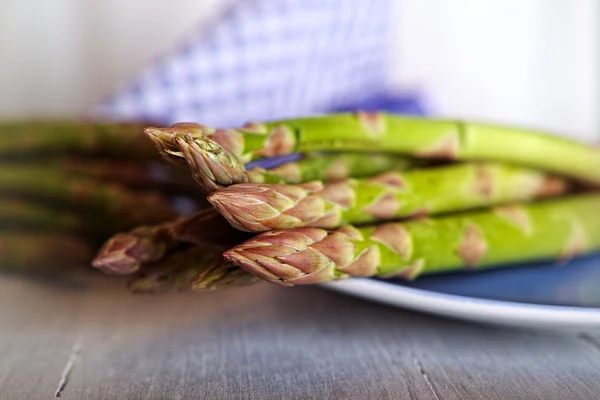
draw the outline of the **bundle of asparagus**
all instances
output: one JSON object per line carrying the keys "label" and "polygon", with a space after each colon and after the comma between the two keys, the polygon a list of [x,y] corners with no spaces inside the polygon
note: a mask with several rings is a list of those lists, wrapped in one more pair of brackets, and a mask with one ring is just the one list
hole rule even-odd
{"label": "bundle of asparagus", "polygon": [[[90,264],[101,243],[116,234],[109,242],[109,252],[118,253],[118,257],[94,264],[100,269],[121,274],[137,272],[141,264],[158,263],[141,273],[131,285],[136,288],[136,282],[161,282],[162,287],[180,272],[187,277],[186,268],[191,268],[203,278],[195,280],[194,290],[227,286],[232,282],[253,282],[258,278],[247,276],[241,277],[243,271],[224,262],[220,254],[224,249],[208,243],[223,240],[232,245],[249,238],[232,228],[212,209],[189,174],[182,173],[163,161],[142,131],[144,125],[73,121],[47,121],[36,122],[21,121],[0,123],[0,267],[23,270],[49,270],[55,272],[69,267]],[[373,169],[380,172],[393,165],[403,166],[407,161],[385,156],[375,158]],[[306,157],[301,173],[312,175],[319,174],[324,163],[321,158]],[[293,164],[280,164],[273,172],[297,180]],[[328,162],[333,166],[325,173],[343,175],[344,162],[336,157]],[[350,167],[356,169],[365,159],[341,157],[351,162]],[[192,257],[200,251],[213,256],[192,261]],[[155,272],[144,278],[151,270],[161,270],[160,278]],[[118,232],[132,229],[131,235]]]}
{"label": "bundle of asparagus", "polygon": [[[250,124],[238,129],[215,129],[187,122],[167,128],[147,127],[144,131],[163,158],[172,164],[189,169],[189,174],[207,192],[214,209],[191,217],[124,233],[109,240],[98,254],[93,265],[107,272],[125,275],[136,273],[129,286],[135,292],[153,292],[187,287],[195,290],[255,282],[257,277],[284,286],[315,283],[354,276],[403,277],[411,280],[423,274],[517,264],[532,260],[567,259],[600,248],[600,154],[593,146],[542,133],[482,124],[425,119],[378,113],[350,113]],[[295,154],[301,159],[277,165],[279,158]]]}
{"label": "bundle of asparagus", "polygon": [[[47,120],[36,122],[20,121],[0,123],[0,267],[16,269],[47,269],[86,265],[91,261],[99,245],[112,235],[124,229],[130,229],[141,224],[157,224],[174,218],[183,212],[173,200],[188,198],[195,207],[206,206],[200,190],[189,176],[174,173],[174,169],[162,160],[142,132],[143,124],[118,124],[76,121],[59,121]],[[138,149],[134,152],[130,151],[133,145]]]}

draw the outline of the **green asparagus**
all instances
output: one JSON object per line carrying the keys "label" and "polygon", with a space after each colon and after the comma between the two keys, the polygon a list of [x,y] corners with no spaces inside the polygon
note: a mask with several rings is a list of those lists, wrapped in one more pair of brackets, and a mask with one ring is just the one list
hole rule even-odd
{"label": "green asparagus", "polygon": [[149,224],[158,223],[173,218],[177,215],[172,204],[163,196],[156,192],[144,191],[134,191],[119,185],[99,182],[93,179],[57,173],[56,169],[36,166],[18,165],[12,165],[6,168],[0,168],[0,192],[4,195],[10,195],[28,197],[63,205],[68,205],[70,209],[83,209],[95,212],[107,218],[114,218],[121,221],[124,228],[145,223]]}
{"label": "green asparagus", "polygon": [[354,276],[402,277],[412,279],[424,274],[507,265],[536,260],[558,259],[566,260],[583,253],[600,250],[600,193],[546,200],[526,205],[513,204],[492,209],[400,223],[388,223],[364,227],[345,226],[333,231],[315,228],[303,228],[265,232],[224,252],[225,259],[271,282],[287,286],[322,282]]}
{"label": "green asparagus", "polygon": [[141,266],[162,259],[168,251],[175,248],[183,243],[201,243],[208,242],[232,245],[246,239],[247,235],[232,228],[220,215],[214,208],[206,208],[189,217],[182,217],[153,226],[141,226],[129,232],[118,233],[109,239],[101,248],[92,263],[93,266],[108,274],[129,275],[139,270]]}
{"label": "green asparagus", "polygon": [[[206,157],[215,160],[225,154],[230,163],[232,158],[242,163],[266,157],[274,157],[292,153],[318,151],[376,151],[402,154],[429,159],[498,161],[531,167],[600,185],[600,153],[591,146],[556,136],[527,130],[477,123],[430,119],[378,113],[359,112],[330,115],[250,124],[240,129],[214,129],[200,125],[188,124],[175,125],[169,128],[146,128],[145,133],[150,137],[157,137],[161,131],[164,138],[186,137],[190,140],[201,142],[201,149],[207,153]],[[217,151],[218,148],[226,149],[226,153]]]}
{"label": "green asparagus", "polygon": [[33,230],[49,232],[81,232],[86,228],[85,219],[77,214],[70,212],[51,208],[41,204],[24,199],[16,198],[0,198],[0,227],[4,230],[33,229]]}
{"label": "green asparagus", "polygon": [[147,141],[143,134],[143,127],[148,124],[99,122],[91,121],[70,121],[48,120],[30,121],[19,120],[15,121],[7,121],[0,123],[0,158],[21,158],[28,155],[33,156],[48,156],[57,154],[62,155],[69,153],[91,155],[105,155],[130,159],[155,160],[159,159],[151,143]]}
{"label": "green asparagus", "polygon": [[532,169],[493,163],[470,163],[431,168],[410,170],[404,173],[389,171],[372,178],[347,180],[324,184],[319,181],[298,185],[238,184],[214,192],[207,198],[236,229],[258,232],[273,229],[284,229],[304,227],[335,228],[345,224],[362,224],[418,216],[460,211],[518,201],[526,201],[565,193],[568,188],[568,182]]}
{"label": "green asparagus", "polygon": [[[70,157],[66,159],[62,159],[54,165],[49,163],[41,165],[37,164],[29,164],[29,168],[33,169],[37,165],[38,168],[56,168],[56,174],[63,174],[67,176],[75,176],[91,178],[98,181],[114,183],[137,189],[149,189],[158,190],[170,193],[192,193],[199,194],[197,186],[191,177],[174,170],[171,166],[161,162],[143,162],[112,160],[100,160]],[[18,168],[20,164],[4,164],[5,169]]]}
{"label": "green asparagus", "polygon": [[40,233],[32,233],[12,231],[0,233],[0,266],[5,269],[26,270],[37,270],[44,271],[70,267],[80,267],[89,263],[93,256],[93,247],[83,239],[75,236]]}
{"label": "green asparagus", "polygon": [[302,158],[297,161],[285,163],[279,166],[269,169],[262,182],[257,178],[249,180],[256,183],[282,183],[297,184],[317,180],[326,182],[342,180],[348,178],[359,178],[372,176],[391,170],[402,171],[424,165],[422,161],[393,154],[381,153],[364,153],[349,152],[345,153],[305,153]]}
{"label": "green asparagus", "polygon": [[224,248],[210,244],[197,244],[182,251],[173,253],[157,263],[147,267],[129,281],[128,288],[135,293],[162,293],[172,290],[180,291],[184,290],[203,291],[248,285],[260,281],[258,277],[245,271],[241,268],[234,266],[223,259],[221,254]]}

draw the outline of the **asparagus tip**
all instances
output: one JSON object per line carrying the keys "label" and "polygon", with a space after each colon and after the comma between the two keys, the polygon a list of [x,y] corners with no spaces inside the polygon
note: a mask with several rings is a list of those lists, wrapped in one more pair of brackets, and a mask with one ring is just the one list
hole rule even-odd
{"label": "asparagus tip", "polygon": [[277,230],[265,232],[223,253],[223,258],[228,261],[269,282],[285,286],[323,282],[334,279],[332,263],[325,253],[342,252],[346,255],[350,254],[344,244],[348,242],[347,238],[333,235],[328,235],[326,230],[314,228],[301,228],[292,230]]}
{"label": "asparagus tip", "polygon": [[190,169],[195,180],[203,187],[210,192],[233,184],[247,182],[248,178],[244,164],[234,155],[224,147],[207,137],[195,137],[188,135],[175,135],[172,138],[178,148],[179,153],[184,157]]}
{"label": "asparagus tip", "polygon": [[143,131],[146,136],[150,139],[162,157],[173,164],[178,165],[183,165],[183,157],[174,144],[172,140],[172,130],[168,128],[145,127]]}
{"label": "asparagus tip", "polygon": [[146,229],[143,227],[133,232],[121,233],[117,234],[108,240],[101,248],[92,262],[92,266],[107,274],[116,275],[128,275],[136,272],[140,268],[142,264],[154,261],[161,258],[166,250],[166,246],[162,243],[156,242],[151,235],[147,234]]}
{"label": "asparagus tip", "polygon": [[211,193],[207,199],[234,228],[244,231],[257,232],[278,228],[293,228],[307,226],[316,221],[323,224],[327,223],[324,218],[330,215],[323,212],[324,206],[324,200],[318,196],[308,196],[322,188],[322,184],[316,181],[301,185],[265,184],[250,183],[246,184],[239,184]]}
{"label": "asparagus tip", "polygon": [[174,141],[174,137],[181,136],[199,137],[209,136],[214,133],[214,129],[209,127],[193,123],[180,123],[169,127],[145,127],[143,130],[144,134],[151,140],[156,148],[164,159],[176,165],[180,166],[185,165],[182,154],[177,147]]}

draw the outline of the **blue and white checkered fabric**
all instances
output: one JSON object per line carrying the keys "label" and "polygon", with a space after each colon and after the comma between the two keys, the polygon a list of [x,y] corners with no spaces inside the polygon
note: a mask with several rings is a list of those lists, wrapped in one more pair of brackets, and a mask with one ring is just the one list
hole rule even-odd
{"label": "blue and white checkered fabric", "polygon": [[391,0],[241,0],[209,28],[145,70],[137,79],[100,106],[95,115],[125,120],[153,120],[170,124],[185,121],[192,121],[220,127],[238,126],[250,120],[264,120],[322,113],[370,98],[385,90]]}

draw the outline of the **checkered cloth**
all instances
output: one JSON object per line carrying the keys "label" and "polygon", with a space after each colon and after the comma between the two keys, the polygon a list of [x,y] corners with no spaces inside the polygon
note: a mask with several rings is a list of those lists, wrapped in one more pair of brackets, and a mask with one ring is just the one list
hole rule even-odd
{"label": "checkered cloth", "polygon": [[124,120],[153,120],[169,124],[185,121],[192,121],[219,127],[239,126],[250,120],[258,121],[344,110],[374,108],[421,114],[423,108],[412,98],[399,98],[386,95],[386,65],[388,57],[391,0],[239,0],[221,18],[141,73],[138,78],[112,96],[92,112],[96,116]]}

